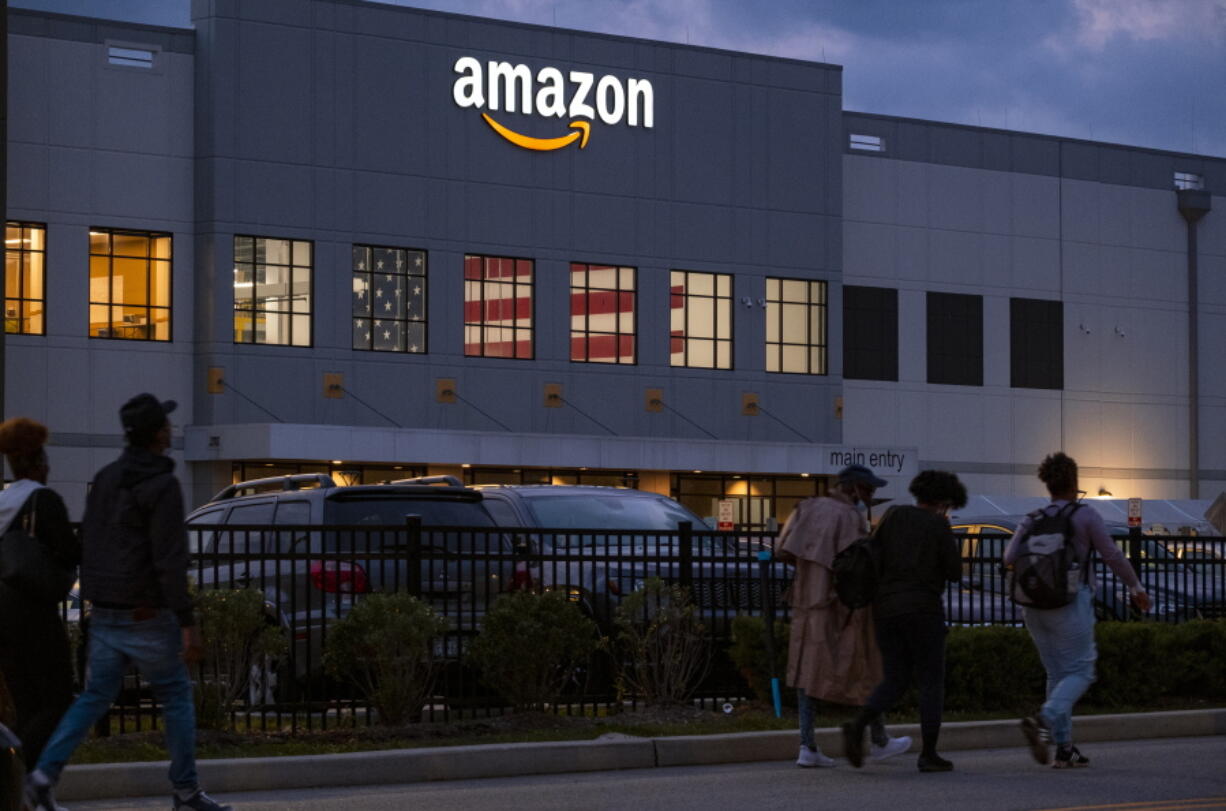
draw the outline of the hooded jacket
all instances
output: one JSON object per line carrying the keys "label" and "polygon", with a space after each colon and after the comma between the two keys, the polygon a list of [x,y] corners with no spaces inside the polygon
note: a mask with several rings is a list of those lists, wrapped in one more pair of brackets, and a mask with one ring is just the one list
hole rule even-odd
{"label": "hooded jacket", "polygon": [[82,598],[104,607],[140,607],[169,608],[175,612],[181,626],[193,625],[192,606],[187,587],[187,569],[189,558],[182,489],[173,471],[174,460],[146,449],[127,447],[119,459],[98,471],[90,491],[82,526],[83,553],[80,574]]}

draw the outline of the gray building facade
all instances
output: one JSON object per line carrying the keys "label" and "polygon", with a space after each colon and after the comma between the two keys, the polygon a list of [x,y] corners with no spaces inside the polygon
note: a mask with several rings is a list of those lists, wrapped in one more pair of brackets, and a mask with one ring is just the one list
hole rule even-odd
{"label": "gray building facade", "polygon": [[[1197,177],[1203,190],[1226,189],[1226,160],[843,112],[839,66],[509,23],[347,0],[195,0],[192,29],[165,29],[10,10],[8,415],[30,414],[52,427],[54,477],[70,504],[80,503],[91,474],[118,450],[117,406],[141,389],[178,400],[176,451],[194,503],[234,480],[268,473],[327,471],[346,481],[374,481],[421,473],[452,473],[473,481],[586,481],[646,487],[675,495],[707,516],[721,497],[736,501],[738,523],[769,524],[848,461],[869,463],[897,489],[928,463],[961,471],[976,488],[1030,494],[1033,463],[1062,446],[1112,482],[1143,482],[1146,495],[1187,496],[1190,398],[1186,368],[1187,286],[1178,284],[1187,244],[1171,173]],[[1062,372],[1058,389],[1012,385],[1012,299],[1059,301]],[[935,293],[979,313],[980,379],[932,383],[927,298]],[[1226,239],[1219,210],[1199,224],[1202,341],[1226,339]],[[1202,358],[1201,435],[1226,435],[1226,400],[1211,352]],[[864,302],[886,301],[894,290],[893,378],[877,363],[890,336],[857,332]],[[1226,482],[1226,460],[1204,442],[1206,488]],[[1129,434],[1127,454],[1104,428],[1108,411]],[[1100,344],[1126,316],[1133,339]],[[41,263],[41,289],[11,282]],[[1146,347],[1121,360],[1118,347]]]}

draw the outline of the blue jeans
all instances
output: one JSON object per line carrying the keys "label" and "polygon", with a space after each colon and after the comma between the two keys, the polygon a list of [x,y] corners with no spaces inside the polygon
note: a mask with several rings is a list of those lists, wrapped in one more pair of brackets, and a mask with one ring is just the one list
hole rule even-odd
{"label": "blue jeans", "polygon": [[182,643],[181,632],[173,612],[160,609],[153,618],[137,622],[130,611],[94,608],[91,613],[85,688],[65,714],[43,750],[37,766],[53,783],[57,781],[67,761],[97,721],[105,715],[121,689],[125,672],[130,664],[135,664],[162,706],[167,748],[171,756],[169,776],[175,789],[193,789],[198,785],[194,752],[196,731],[193,691],[188,670],[180,655]]}
{"label": "blue jeans", "polygon": [[[803,688],[797,688],[800,734],[802,745],[813,752],[818,749],[814,733],[815,711],[814,700],[807,694]],[[885,729],[883,720],[879,715],[870,726],[870,738],[875,745],[882,746],[888,742],[889,737]]]}
{"label": "blue jeans", "polygon": [[1046,701],[1040,711],[1041,718],[1048,726],[1057,745],[1072,744],[1072,708],[1095,680],[1096,647],[1094,633],[1095,621],[1092,590],[1085,585],[1070,604],[1056,609],[1023,609],[1024,620],[1047,674]]}

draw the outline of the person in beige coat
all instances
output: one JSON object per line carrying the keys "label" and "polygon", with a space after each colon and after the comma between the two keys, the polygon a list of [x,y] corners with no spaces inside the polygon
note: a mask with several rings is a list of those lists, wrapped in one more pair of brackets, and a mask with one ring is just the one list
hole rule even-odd
{"label": "person in beige coat", "polygon": [[[870,504],[874,491],[887,484],[862,465],[851,465],[839,472],[836,488],[828,496],[811,498],[800,503],[786,522],[779,539],[777,557],[796,566],[788,597],[791,608],[791,626],[788,661],[787,683],[798,691],[801,745],[796,765],[803,767],[831,767],[836,761],[820,752],[813,735],[814,699],[855,707],[862,706],[882,676],[881,658],[875,640],[871,609],[850,610],[839,601],[834,589],[832,568],[834,556],[869,531],[868,523],[856,506],[860,503]],[[871,730],[870,760],[882,760],[909,750],[910,737],[890,738],[879,719]]]}

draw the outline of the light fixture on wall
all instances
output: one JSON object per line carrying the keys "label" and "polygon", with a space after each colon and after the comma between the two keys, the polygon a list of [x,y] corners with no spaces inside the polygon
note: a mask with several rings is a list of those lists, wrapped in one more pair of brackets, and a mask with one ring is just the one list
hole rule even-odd
{"label": "light fixture on wall", "polygon": [[1103,486],[1100,486],[1098,493],[1098,497],[1111,497],[1114,495]]}

